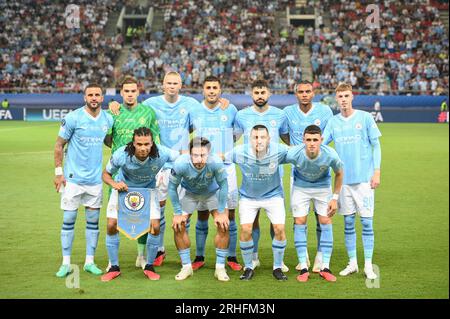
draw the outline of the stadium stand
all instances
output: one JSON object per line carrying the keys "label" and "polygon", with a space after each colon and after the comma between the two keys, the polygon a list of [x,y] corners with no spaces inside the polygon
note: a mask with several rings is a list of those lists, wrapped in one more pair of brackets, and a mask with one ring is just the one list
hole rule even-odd
{"label": "stadium stand", "polygon": [[82,0],[76,2],[82,9],[80,13],[80,28],[70,28],[66,26],[66,8],[72,1],[26,0],[20,2],[0,1],[0,28],[2,32],[0,36],[0,89],[4,91],[14,91],[22,89],[28,92],[39,92],[54,91],[55,87],[59,91],[79,92],[89,82],[96,82],[106,85],[112,83],[114,76],[114,62],[122,47],[123,38],[120,34],[107,38],[104,33],[104,28],[107,22],[109,13],[113,8],[123,5],[123,1],[95,1]]}
{"label": "stadium stand", "polygon": [[329,11],[328,24],[321,28],[316,28],[310,44],[312,66],[315,79],[322,89],[333,89],[339,81],[349,81],[356,89],[373,91],[386,94],[432,94],[439,95],[448,92],[448,34],[439,16],[439,8],[443,5],[436,0],[434,6],[425,1],[419,0],[405,2],[383,1],[379,4],[380,11],[379,28],[371,29],[366,24],[366,19],[360,18],[370,15],[364,11],[367,6],[355,1],[340,1],[332,0],[317,8],[324,17]]}
{"label": "stadium stand", "polygon": [[[349,81],[357,91],[384,94],[448,94],[448,15],[448,1],[436,0],[414,0],[406,2],[380,1],[380,29],[370,29],[366,23],[368,1],[298,1],[293,0],[265,1],[263,7],[257,0],[208,0],[196,1],[166,0],[114,0],[78,1],[81,11],[80,28],[68,28],[65,24],[66,19],[65,10],[70,1],[25,0],[20,3],[1,1],[0,33],[0,92],[80,92],[88,82],[97,82],[111,88],[122,74],[131,74],[140,79],[142,87],[149,92],[158,92],[162,75],[172,68],[180,72],[188,92],[198,92],[205,77],[210,74],[219,76],[228,92],[243,93],[252,80],[263,77],[267,79],[274,91],[292,90],[294,83],[312,74],[315,87],[325,93],[332,90],[340,81]],[[138,27],[127,45],[126,29],[122,29],[117,34],[105,31],[107,22],[115,26],[120,10],[126,6],[126,13],[146,15],[150,5],[155,9],[155,16],[161,15],[161,26]],[[315,14],[315,27],[306,28],[302,44],[298,45],[297,29],[287,23],[280,23],[280,16],[286,16],[286,7],[290,12]]]}
{"label": "stadium stand", "polygon": [[157,87],[163,74],[171,68],[179,71],[187,88],[200,89],[204,78],[209,75],[219,76],[228,90],[244,90],[251,81],[261,77],[268,79],[274,89],[290,87],[301,78],[301,70],[298,57],[293,28],[276,31],[275,22],[275,12],[284,10],[289,5],[293,5],[293,1],[267,1],[263,7],[253,0],[209,1],[173,1],[165,5],[166,1],[153,1],[153,5],[159,9],[164,8],[164,32],[158,31],[134,39],[127,63],[122,68],[122,73],[130,73],[143,81],[146,88]]}

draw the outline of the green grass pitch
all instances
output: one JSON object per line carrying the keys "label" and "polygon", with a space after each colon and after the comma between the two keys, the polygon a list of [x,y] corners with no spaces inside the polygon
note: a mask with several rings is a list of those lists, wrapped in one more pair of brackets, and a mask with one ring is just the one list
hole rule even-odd
{"label": "green grass pitch", "polygon": [[[449,298],[449,137],[448,124],[380,124],[383,157],[381,186],[376,192],[374,264],[380,269],[379,288],[368,288],[362,273],[363,253],[360,234],[361,226],[357,224],[360,273],[347,278],[338,277],[337,283],[328,283],[313,273],[309,282],[302,284],[295,280],[297,259],[293,243],[292,216],[287,214],[287,229],[288,247],[285,254],[285,262],[290,268],[288,282],[277,282],[272,276],[272,254],[268,218],[262,214],[261,221],[260,259],[262,264],[251,282],[240,282],[238,273],[228,270],[232,281],[225,283],[219,282],[213,278],[215,261],[213,245],[214,227],[211,220],[206,253],[206,266],[195,273],[193,277],[183,282],[174,281],[174,276],[179,270],[179,258],[174,246],[172,229],[167,227],[165,238],[168,255],[164,265],[158,269],[162,279],[157,282],[147,280],[140,269],[135,269],[136,243],[121,236],[120,256],[122,276],[112,282],[102,283],[99,278],[82,271],[85,252],[85,213],[81,209],[77,220],[72,262],[80,266],[80,289],[66,288],[66,280],[54,277],[61,261],[60,234],[62,216],[59,206],[59,196],[53,188],[53,149],[58,130],[58,123],[0,122],[0,298],[172,298],[176,299],[197,298],[299,298]],[[337,215],[334,219],[334,246],[331,268],[336,275],[347,263],[343,232],[343,218]],[[105,245],[106,215],[104,207],[101,211],[100,228],[101,232],[95,261],[103,270],[107,264],[107,253]],[[314,258],[316,245],[314,219],[310,214],[309,227],[309,255]],[[170,203],[166,211],[167,225],[172,224]],[[194,214],[190,235],[194,239],[196,218]],[[285,174],[284,185],[288,185],[289,174]],[[195,254],[195,244],[193,240],[191,256]],[[109,157],[109,150],[105,150],[105,162]],[[242,259],[238,248],[238,259]]]}

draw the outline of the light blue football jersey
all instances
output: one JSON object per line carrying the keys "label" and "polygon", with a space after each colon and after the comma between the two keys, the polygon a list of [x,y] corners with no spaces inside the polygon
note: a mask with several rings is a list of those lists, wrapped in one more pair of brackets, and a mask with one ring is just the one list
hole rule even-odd
{"label": "light blue football jersey", "polygon": [[66,149],[66,153],[64,167],[64,176],[67,181],[81,185],[94,185],[101,184],[103,149],[103,144],[105,136],[110,132],[113,124],[113,118],[105,111],[101,110],[98,116],[94,118],[86,111],[85,107],[81,107],[67,114],[64,120],[62,120],[58,136],[68,141],[68,145]]}
{"label": "light blue football jersey", "polygon": [[312,102],[312,108],[306,113],[302,112],[299,107],[298,103],[290,105],[284,108],[284,112],[286,113],[288,128],[290,137],[290,141],[291,145],[301,145],[303,142],[303,134],[305,129],[310,125],[316,125],[320,127],[323,133],[326,126],[329,120],[333,115],[332,111],[330,107],[322,103]]}
{"label": "light blue football jersey", "polygon": [[236,116],[235,125],[235,135],[242,134],[244,135],[244,144],[250,143],[250,135],[252,128],[256,125],[263,125],[267,127],[269,131],[269,134],[273,143],[279,143],[280,135],[288,133],[287,119],[284,111],[276,107],[271,106],[263,113],[256,111],[254,106],[251,106],[239,111]]}
{"label": "light blue football jersey", "polygon": [[279,165],[286,163],[286,156],[289,148],[286,145],[278,143],[270,143],[268,152],[263,158],[257,159],[252,149],[250,144],[244,144],[235,147],[233,151],[233,162],[237,164],[240,168],[242,173],[242,183],[239,192],[242,197],[256,200],[261,199],[266,199],[274,197],[283,197],[283,190],[281,185]]}
{"label": "light blue football jersey", "polygon": [[129,156],[128,152],[125,151],[126,146],[120,147],[112,156],[106,167],[107,172],[113,175],[117,173],[115,177],[115,181],[122,181],[130,187],[147,188],[155,188],[156,182],[155,177],[165,163],[176,160],[179,156],[179,152],[173,151],[161,145],[157,145],[159,156],[155,158],[148,158],[144,161],[139,160],[134,156]]}
{"label": "light blue football jersey", "polygon": [[324,139],[323,144],[329,144],[333,139],[335,148],[344,165],[344,179],[343,183],[347,185],[369,182],[374,172],[374,161],[372,145],[377,142],[381,134],[371,114],[367,112],[356,109],[350,117],[346,118],[339,114],[332,117],[328,123],[323,135]]}
{"label": "light blue football jersey", "polygon": [[336,172],[343,168],[343,164],[335,150],[325,145],[321,145],[319,155],[314,159],[310,159],[306,154],[306,146],[302,144],[290,148],[287,154],[286,161],[294,165],[294,185],[298,187],[307,188],[329,188],[331,185],[331,167]]}
{"label": "light blue football jersey", "polygon": [[200,103],[193,98],[181,95],[180,95],[176,103],[170,103],[165,100],[164,95],[159,95],[161,96],[152,97],[144,101],[143,104],[150,107],[155,111],[160,131],[160,136],[161,144],[175,151],[184,151],[188,150],[189,138],[189,129],[192,124],[190,114],[193,109],[198,109]]}
{"label": "light blue football jersey", "polygon": [[183,154],[174,162],[170,178],[170,182],[178,186],[181,182],[181,186],[191,193],[201,195],[214,195],[219,188],[218,184],[227,178],[226,170],[222,160],[218,156],[211,154],[209,156],[205,167],[201,170],[196,169],[191,162],[190,154]]}
{"label": "light blue football jersey", "polygon": [[[231,104],[223,111],[218,104],[214,109],[210,109],[202,102],[201,106],[196,109],[191,116],[194,129],[194,136],[199,136],[207,138],[211,143],[211,152],[214,154],[228,154],[232,151],[234,144],[234,140],[233,129],[237,112],[238,112],[235,106]],[[225,163],[229,164],[232,163],[231,158],[225,158]]]}

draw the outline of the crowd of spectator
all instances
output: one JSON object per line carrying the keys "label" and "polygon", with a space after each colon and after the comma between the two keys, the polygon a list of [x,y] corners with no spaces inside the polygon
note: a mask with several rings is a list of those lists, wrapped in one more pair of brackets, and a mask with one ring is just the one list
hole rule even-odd
{"label": "crowd of spectator", "polygon": [[123,4],[118,0],[98,0],[94,1],[84,0],[77,1],[78,7],[68,6],[73,2],[68,0],[59,1],[45,0],[24,0],[19,2],[7,1],[0,1],[0,27],[1,31],[0,36],[0,91],[22,89],[33,92],[37,91],[41,92],[58,90],[63,91],[79,92],[90,82],[96,82],[106,86],[110,85],[114,80],[114,63],[122,47],[122,38],[121,34],[111,37],[106,37],[104,31],[109,12]]}
{"label": "crowd of spectator", "polygon": [[366,11],[369,1],[343,1],[329,0],[326,5],[317,7],[320,16],[328,12],[332,28],[320,27],[313,29],[310,43],[311,61],[316,87],[332,90],[340,81],[349,82],[357,89],[387,94],[448,94],[448,49],[449,45],[447,32],[439,16],[439,10],[426,1],[416,0],[401,2],[389,0],[381,1],[378,5],[379,19],[376,18],[377,11]]}
{"label": "crowd of spectator", "polygon": [[[250,0],[152,0],[151,5],[164,12],[163,26],[159,31],[146,27],[131,29],[109,37],[104,33],[110,11],[119,11],[125,5],[128,13],[141,14],[148,12],[148,2],[144,0],[77,0],[79,11],[70,6],[70,0],[24,0],[20,2],[0,1],[0,91],[22,89],[28,92],[62,91],[80,92],[88,82],[97,82],[109,88],[121,74],[131,74],[138,78],[145,89],[159,90],[163,74],[170,70],[179,71],[188,90],[199,91],[206,76],[213,75],[220,77],[226,91],[243,92],[256,78],[266,78],[274,90],[292,90],[295,83],[303,78],[297,43],[309,46],[315,88],[330,92],[341,81],[349,82],[358,90],[382,94],[448,94],[448,33],[439,16],[439,9],[448,8],[448,1],[434,0],[413,0],[402,2],[390,0],[378,1],[377,12],[367,12],[368,0],[351,0],[307,1],[307,6],[299,9],[301,13],[316,12],[316,27],[295,28],[277,23],[277,12],[286,12],[286,7],[295,8],[295,0],[264,1]],[[125,63],[117,70],[114,65],[124,45],[124,35],[132,45]]]}
{"label": "crowd of spectator", "polygon": [[[248,0],[233,0],[223,1],[217,0],[187,1],[175,0],[166,4],[164,12],[164,25],[163,30],[134,39],[133,46],[126,64],[122,68],[123,73],[130,73],[142,81],[145,88],[157,88],[160,84],[163,74],[169,70],[178,70],[182,76],[185,87],[198,91],[205,77],[211,74],[220,77],[225,88],[230,91],[243,91],[254,79],[263,77],[268,80],[273,88],[285,89],[301,79],[300,63],[295,42],[296,36],[293,27],[276,31],[275,16],[276,12],[285,10],[287,5],[295,5],[293,0],[277,1],[266,1],[262,7],[260,1]],[[161,9],[163,3],[156,2],[155,7]]]}

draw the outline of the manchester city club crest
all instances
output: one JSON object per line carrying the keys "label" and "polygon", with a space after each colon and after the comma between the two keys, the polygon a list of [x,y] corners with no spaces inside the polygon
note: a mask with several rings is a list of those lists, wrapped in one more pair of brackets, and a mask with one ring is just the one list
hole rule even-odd
{"label": "manchester city club crest", "polygon": [[362,129],[362,124],[361,123],[357,123],[355,126],[355,128],[359,130]]}
{"label": "manchester city club crest", "polygon": [[314,123],[316,126],[320,126],[321,123],[320,119],[316,119],[314,122]]}
{"label": "manchester city club crest", "polygon": [[129,187],[128,192],[119,192],[119,203],[117,227],[120,232],[130,239],[135,240],[150,230],[150,219],[151,214],[159,209],[159,202],[156,197],[156,191],[144,188],[133,188]]}
{"label": "manchester city club crest", "polygon": [[144,205],[145,203],[145,199],[143,195],[141,193],[137,192],[130,192],[125,196],[124,203],[127,208],[133,211],[137,211],[141,209]]}
{"label": "manchester city club crest", "polygon": [[276,127],[277,123],[275,120],[271,120],[270,123],[270,124],[272,127]]}
{"label": "manchester city club crest", "polygon": [[180,112],[181,115],[185,115],[186,113],[186,109],[182,108],[181,107]]}
{"label": "manchester city club crest", "polygon": [[222,115],[221,117],[221,121],[224,122],[225,122],[229,119],[228,118],[226,115]]}

